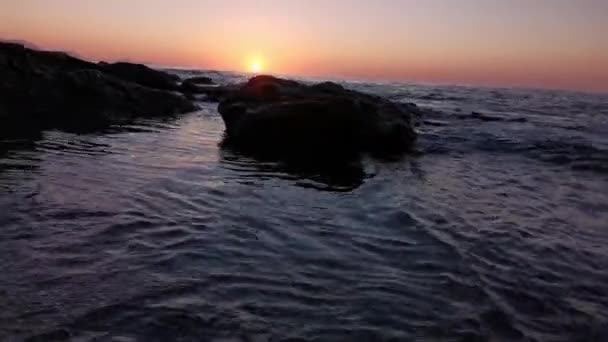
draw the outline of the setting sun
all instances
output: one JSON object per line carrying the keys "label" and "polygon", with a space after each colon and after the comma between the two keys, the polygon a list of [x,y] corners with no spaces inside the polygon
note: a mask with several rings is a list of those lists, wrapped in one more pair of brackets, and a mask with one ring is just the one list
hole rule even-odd
{"label": "setting sun", "polygon": [[0,0],[0,341],[83,340],[97,335],[102,340],[175,340],[274,341],[313,339],[321,341],[608,341],[608,3],[603,0]]}
{"label": "setting sun", "polygon": [[261,60],[259,59],[252,59],[249,65],[249,71],[252,73],[259,73],[263,71],[263,68],[264,66]]}

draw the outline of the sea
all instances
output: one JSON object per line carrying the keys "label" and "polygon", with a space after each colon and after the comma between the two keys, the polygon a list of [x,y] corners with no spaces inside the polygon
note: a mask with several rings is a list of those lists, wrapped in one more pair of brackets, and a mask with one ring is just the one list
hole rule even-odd
{"label": "sea", "polygon": [[[345,87],[420,106],[425,114],[414,118],[419,138],[414,152],[396,160],[380,161],[365,156],[357,169],[330,175],[315,171],[297,172],[275,162],[259,161],[221,147],[225,127],[214,103],[199,101],[199,111],[168,119],[148,119],[94,133],[74,133],[51,130],[29,136],[0,137],[0,341],[532,341],[608,341],[608,95],[549,90],[483,88],[402,83],[335,80]],[[184,77],[206,74],[222,85],[245,80],[249,75],[214,71],[172,70]]]}

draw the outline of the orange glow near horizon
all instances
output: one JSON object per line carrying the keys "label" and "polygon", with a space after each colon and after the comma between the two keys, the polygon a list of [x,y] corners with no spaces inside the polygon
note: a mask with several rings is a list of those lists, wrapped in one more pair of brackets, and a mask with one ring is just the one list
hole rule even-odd
{"label": "orange glow near horizon", "polygon": [[249,59],[248,66],[247,71],[254,74],[258,74],[264,72],[266,72],[266,65],[263,58],[256,56],[257,57],[252,57]]}
{"label": "orange glow near horizon", "polygon": [[0,38],[25,40],[44,48],[71,52],[92,60],[124,60],[154,65],[290,75],[481,85],[540,87],[608,91],[608,46],[602,33],[608,31],[608,0],[540,0],[532,2],[525,0],[498,1],[476,0],[443,1],[383,0],[372,1],[362,0],[263,0],[258,3],[244,0],[227,0],[220,2],[201,0],[109,0],[102,2],[71,0],[22,0],[0,3]]}
{"label": "orange glow near horizon", "polygon": [[252,62],[251,66],[250,67],[250,71],[253,73],[259,73],[263,70],[262,67],[261,63],[257,62]]}

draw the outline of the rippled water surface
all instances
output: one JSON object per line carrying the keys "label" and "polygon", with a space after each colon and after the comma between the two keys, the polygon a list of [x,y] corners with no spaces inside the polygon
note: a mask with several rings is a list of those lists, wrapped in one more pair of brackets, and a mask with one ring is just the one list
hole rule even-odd
{"label": "rippled water surface", "polygon": [[[0,142],[0,340],[233,341],[406,341],[416,339],[441,341],[608,341],[608,100],[606,96],[543,91],[501,90],[352,82],[350,87],[387,96],[396,101],[413,102],[432,111],[418,119],[420,138],[417,155],[386,163],[365,159],[360,170],[344,170],[344,175],[298,174],[271,163],[261,163],[219,148],[224,126],[213,104],[201,103],[201,111],[165,121],[143,121],[91,135],[49,131],[33,138],[6,138]],[[211,74],[224,81],[229,75]],[[483,113],[483,119],[470,114],[474,111]]]}

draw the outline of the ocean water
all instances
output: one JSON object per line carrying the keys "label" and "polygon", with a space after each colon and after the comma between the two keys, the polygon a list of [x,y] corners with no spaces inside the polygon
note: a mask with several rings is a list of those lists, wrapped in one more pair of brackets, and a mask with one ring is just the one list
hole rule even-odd
{"label": "ocean water", "polygon": [[[415,103],[429,112],[416,119],[420,136],[416,154],[386,163],[365,158],[360,168],[335,175],[311,172],[301,174],[269,162],[262,163],[218,147],[224,127],[214,104],[201,102],[201,111],[166,120],[146,120],[88,135],[49,130],[33,137],[0,139],[0,341],[411,341],[608,341],[608,96],[556,91],[472,88],[389,83],[342,82],[348,87],[385,96],[395,101]],[[209,72],[219,83],[243,80],[245,75]],[[201,72],[179,71],[183,76]]]}

